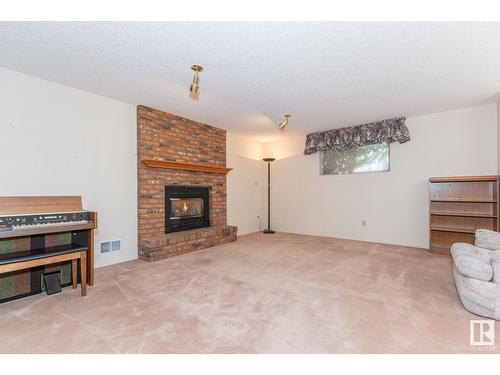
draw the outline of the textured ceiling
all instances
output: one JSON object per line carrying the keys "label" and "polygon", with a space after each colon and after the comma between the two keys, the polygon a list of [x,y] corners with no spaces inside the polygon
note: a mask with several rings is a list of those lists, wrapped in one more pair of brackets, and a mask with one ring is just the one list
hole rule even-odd
{"label": "textured ceiling", "polygon": [[[284,113],[293,114],[286,132],[302,133],[350,125],[402,115],[413,116],[491,102],[497,99],[500,89],[500,23],[191,23],[121,23],[115,22],[93,23],[18,23],[0,22],[0,66],[134,104],[143,104],[236,132],[257,135],[264,141],[277,134],[276,124]],[[195,63],[203,65],[200,100],[194,101],[187,95],[192,75],[190,66]]]}

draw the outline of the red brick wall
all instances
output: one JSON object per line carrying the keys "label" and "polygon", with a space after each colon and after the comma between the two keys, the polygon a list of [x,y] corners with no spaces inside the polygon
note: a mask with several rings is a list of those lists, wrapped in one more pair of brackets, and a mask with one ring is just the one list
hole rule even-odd
{"label": "red brick wall", "polygon": [[[209,165],[226,166],[226,131],[168,113],[142,106],[137,107],[138,138],[138,215],[139,239],[139,257],[148,260],[154,260],[214,245],[236,239],[236,227],[227,227],[226,210],[226,174],[220,174],[151,168],[145,166],[140,160],[158,158],[162,160]],[[165,185],[175,185],[210,186],[210,229],[165,234],[164,189]]]}

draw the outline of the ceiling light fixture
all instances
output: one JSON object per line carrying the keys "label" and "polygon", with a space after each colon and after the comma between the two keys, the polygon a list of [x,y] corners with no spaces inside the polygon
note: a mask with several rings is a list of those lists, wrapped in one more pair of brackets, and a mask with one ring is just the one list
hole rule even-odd
{"label": "ceiling light fixture", "polygon": [[280,122],[278,126],[279,126],[279,130],[282,132],[284,131],[286,126],[287,126],[289,119],[292,116],[288,114],[285,114],[284,117],[284,119]]}
{"label": "ceiling light fixture", "polygon": [[196,99],[199,94],[199,74],[203,69],[203,67],[199,65],[192,65],[191,69],[195,72],[194,75],[192,83],[190,87],[190,95],[195,97]]}

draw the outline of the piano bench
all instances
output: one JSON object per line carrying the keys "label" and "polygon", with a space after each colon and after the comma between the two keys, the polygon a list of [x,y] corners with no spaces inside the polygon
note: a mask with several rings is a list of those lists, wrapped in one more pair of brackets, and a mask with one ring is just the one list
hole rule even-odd
{"label": "piano bench", "polygon": [[77,273],[78,259],[80,259],[81,293],[82,297],[86,295],[87,261],[87,252],[89,248],[73,244],[68,245],[63,245],[10,253],[6,254],[0,254],[0,274],[6,273],[42,266],[60,263],[71,260],[72,278],[72,284],[73,288],[77,288]]}

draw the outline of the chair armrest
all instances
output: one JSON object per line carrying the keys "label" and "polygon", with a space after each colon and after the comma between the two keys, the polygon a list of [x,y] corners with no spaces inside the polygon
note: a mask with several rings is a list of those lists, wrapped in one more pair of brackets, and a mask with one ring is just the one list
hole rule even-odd
{"label": "chair armrest", "polygon": [[491,281],[493,278],[493,268],[491,262],[490,251],[482,249],[470,244],[464,243],[456,243],[452,245],[451,251],[454,263],[458,271],[465,276],[484,281]]}
{"label": "chair armrest", "polygon": [[485,229],[479,229],[475,231],[475,245],[482,248],[497,251],[495,250],[500,250],[500,233],[493,231]]}

